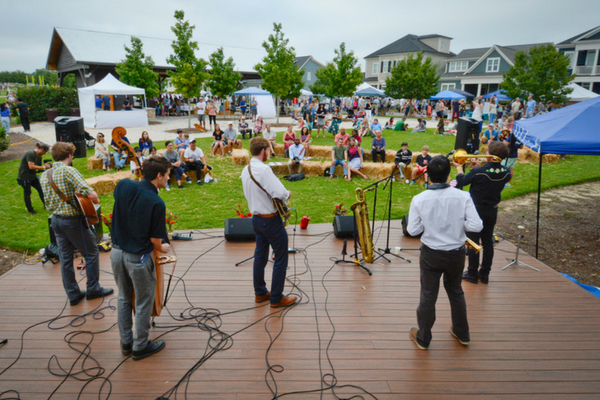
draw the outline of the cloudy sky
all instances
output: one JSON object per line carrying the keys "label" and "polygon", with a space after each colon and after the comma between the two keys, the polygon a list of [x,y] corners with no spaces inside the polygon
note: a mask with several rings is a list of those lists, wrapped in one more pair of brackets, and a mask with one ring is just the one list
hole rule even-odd
{"label": "cloudy sky", "polygon": [[284,33],[299,56],[312,55],[323,64],[331,60],[340,43],[345,42],[346,48],[354,51],[364,69],[364,56],[410,33],[420,35],[435,33],[452,37],[451,51],[457,53],[466,48],[546,42],[559,42],[600,25],[600,9],[595,0],[461,0],[430,0],[426,1],[386,0],[256,0],[252,1],[232,0],[207,1],[203,0],[93,0],[25,0],[9,2],[5,0],[0,27],[0,70],[31,72],[46,65],[53,27],[94,30],[170,39],[175,38],[170,29],[174,22],[174,10],[184,10],[186,19],[196,26],[193,38],[200,43],[258,49],[272,31],[273,22],[282,22]]}

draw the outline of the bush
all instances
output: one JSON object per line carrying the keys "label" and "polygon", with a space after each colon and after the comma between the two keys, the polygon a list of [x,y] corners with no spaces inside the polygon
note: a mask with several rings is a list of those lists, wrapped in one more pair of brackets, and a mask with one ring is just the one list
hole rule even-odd
{"label": "bush", "polygon": [[0,153],[1,153],[9,148],[10,142],[9,138],[7,137],[7,133],[4,127],[5,126],[0,125]]}
{"label": "bush", "polygon": [[71,116],[71,108],[78,108],[78,98],[76,89],[61,87],[48,87],[42,86],[40,87],[29,87],[19,88],[17,92],[17,98],[21,98],[29,107],[30,111],[30,121],[47,121],[45,109],[58,109],[58,116]]}

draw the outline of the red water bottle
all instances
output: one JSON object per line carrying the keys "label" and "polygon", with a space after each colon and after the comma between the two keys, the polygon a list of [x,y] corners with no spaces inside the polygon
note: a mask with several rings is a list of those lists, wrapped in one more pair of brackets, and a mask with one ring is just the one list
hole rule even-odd
{"label": "red water bottle", "polygon": [[300,227],[302,229],[306,229],[310,220],[311,219],[307,216],[303,216],[301,220]]}

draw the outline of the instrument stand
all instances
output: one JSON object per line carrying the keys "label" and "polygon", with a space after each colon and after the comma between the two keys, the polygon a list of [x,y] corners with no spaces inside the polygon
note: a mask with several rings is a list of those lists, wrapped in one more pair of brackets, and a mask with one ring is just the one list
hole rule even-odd
{"label": "instrument stand", "polygon": [[386,248],[384,249],[379,248],[378,250],[383,253],[378,256],[374,261],[380,258],[383,258],[389,262],[392,262],[384,255],[390,255],[411,263],[412,261],[399,255],[391,252],[389,244],[390,237],[391,215],[392,202],[393,192],[393,178],[398,167],[398,165],[395,165],[390,176],[386,179],[389,181],[385,185],[390,184],[389,200],[388,207],[388,216],[386,244]]}
{"label": "instrument stand", "polygon": [[[380,183],[387,180],[387,178],[385,178],[367,187],[373,186],[372,188],[368,189],[368,191],[373,190],[375,191],[374,196],[373,211],[373,215],[371,221],[372,225],[371,229],[371,233],[374,234],[375,229],[376,207],[377,203],[377,199],[378,187]],[[372,261],[374,261],[380,258],[385,258],[388,262],[392,262],[384,256],[384,254],[377,250],[381,250],[382,249],[375,250],[377,249],[373,249],[373,252],[377,254],[378,256]]]}
{"label": "instrument stand", "polygon": [[[359,254],[357,246],[357,231],[356,216],[354,213],[354,255],[353,253],[354,260],[346,260],[345,257],[346,254],[345,249],[345,245],[342,254],[344,259],[340,260],[335,260],[335,264],[345,263],[354,265],[362,269],[367,272],[371,277],[372,273],[369,268],[368,268],[361,263],[358,258],[358,254]],[[343,242],[346,244],[346,241]]]}
{"label": "instrument stand", "polygon": [[[527,267],[539,272],[540,270],[534,267],[519,261],[518,259],[520,247],[520,242],[524,235],[520,234],[518,236],[516,254],[514,259],[507,258],[508,261],[512,261],[509,264],[502,268],[502,270],[504,270],[512,266],[522,266]],[[519,225],[517,229],[525,229],[523,226]]]}

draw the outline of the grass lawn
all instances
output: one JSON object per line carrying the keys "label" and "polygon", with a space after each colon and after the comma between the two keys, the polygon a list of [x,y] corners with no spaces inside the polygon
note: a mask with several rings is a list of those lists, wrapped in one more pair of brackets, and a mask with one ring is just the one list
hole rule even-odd
{"label": "grass lawn", "polygon": [[[230,157],[207,157],[207,161],[213,166],[218,183],[199,186],[195,184],[188,185],[182,190],[160,191],[169,211],[173,211],[179,218],[174,229],[180,230],[210,228],[223,228],[225,219],[238,217],[234,210],[239,203],[247,213],[247,204],[244,198],[240,176],[243,167],[232,165]],[[16,181],[20,160],[0,163],[0,175],[5,177],[4,188],[0,197],[0,219],[3,223],[0,232],[0,245],[19,250],[35,252],[49,243],[47,219],[50,213],[44,210],[40,200],[34,190],[32,194],[32,203],[38,215],[31,216],[27,213],[23,200],[23,191]],[[355,188],[367,186],[377,180],[355,178],[351,183],[339,178],[331,180],[321,177],[307,177],[304,181],[292,182],[282,181],[293,194],[289,205],[297,210],[298,220],[304,215],[310,216],[311,223],[332,222],[334,206],[339,203],[343,203],[351,216],[350,206],[355,202]],[[573,158],[554,164],[545,164],[543,170],[543,189],[600,179],[600,158],[591,156],[573,156]],[[426,133],[413,134],[405,132],[384,131],[389,149],[397,150],[403,141],[407,141],[413,153],[418,153],[423,145],[429,145],[432,153],[447,153],[453,149],[454,136],[432,136],[432,129]],[[538,164],[517,164],[512,188],[503,190],[503,198],[510,198],[537,191]],[[398,182],[393,185],[392,219],[398,219],[408,212],[412,197],[424,190],[419,184],[411,186]],[[381,220],[387,219],[388,187],[385,191],[379,190],[376,219]],[[86,178],[104,174],[103,170],[88,170],[86,158],[74,160],[74,165]],[[114,203],[112,195],[102,195],[100,199],[104,213],[110,213]],[[209,153],[211,138],[198,139],[198,145],[205,153]],[[313,139],[313,145],[334,145],[329,134],[327,139]],[[368,195],[369,219],[372,219],[373,191]],[[372,139],[368,138],[363,143],[363,148],[368,149]],[[164,148],[164,142],[155,142],[156,148]],[[88,156],[93,155],[93,150],[88,150]],[[278,156],[274,161],[285,161]],[[277,138],[281,142],[282,132]],[[292,215],[291,224],[296,220]]]}
{"label": "grass lawn", "polygon": [[6,102],[6,98],[7,92],[6,90],[0,90],[0,103],[4,103]]}

